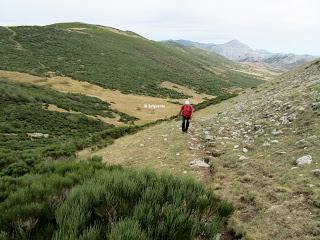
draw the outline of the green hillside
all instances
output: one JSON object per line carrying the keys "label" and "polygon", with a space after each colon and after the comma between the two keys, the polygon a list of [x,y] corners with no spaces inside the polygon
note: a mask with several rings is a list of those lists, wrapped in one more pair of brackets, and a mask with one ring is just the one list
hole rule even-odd
{"label": "green hillside", "polygon": [[[220,93],[222,88],[238,86],[245,88],[255,86],[262,82],[250,75],[231,70],[231,66],[237,68],[235,64],[220,57],[206,55],[198,50],[183,47],[168,43],[160,43],[148,40],[134,33],[100,26],[77,23],[65,23],[46,26],[38,26],[0,27],[1,56],[0,63],[0,69],[5,70],[24,72],[43,76],[55,74],[69,76],[75,79],[86,81],[108,88],[121,90],[122,92],[156,96],[181,98],[185,96],[173,90],[162,88],[158,86],[164,80],[191,87],[201,92],[216,95]],[[222,70],[223,74],[212,72],[213,67]]]}
{"label": "green hillside", "polygon": [[[135,129],[135,126],[129,127],[117,128],[112,125],[103,122],[86,116],[85,114],[92,116],[98,115],[103,116],[112,116],[112,111],[107,103],[96,98],[78,94],[61,93],[56,91],[44,88],[16,83],[6,80],[0,79],[0,170],[0,176],[10,175],[11,176],[18,176],[29,172],[35,164],[46,159],[55,159],[66,157],[74,156],[76,151],[87,146],[110,143],[116,135],[120,135]],[[49,103],[65,109],[80,113],[49,111],[46,108]],[[126,116],[129,120],[131,116]]]}
{"label": "green hillside", "polygon": [[[170,175],[160,175],[147,171],[140,172],[118,166],[106,166],[98,156],[80,161],[75,158],[77,151],[86,147],[103,146],[112,143],[114,139],[142,128],[136,126],[116,127],[88,117],[84,114],[92,116],[98,115],[111,117],[113,112],[109,104],[96,98],[78,94],[63,93],[47,88],[13,82],[7,79],[0,79],[0,239],[117,239],[193,239],[201,236],[201,240],[214,238],[233,210],[232,205],[218,198],[200,184],[190,179],[174,177]],[[75,112],[66,112],[48,111],[47,106],[51,104]]]}

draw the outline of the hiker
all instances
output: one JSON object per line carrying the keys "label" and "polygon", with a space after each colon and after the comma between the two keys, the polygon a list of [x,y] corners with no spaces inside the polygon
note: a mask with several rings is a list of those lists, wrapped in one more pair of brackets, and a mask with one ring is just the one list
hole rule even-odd
{"label": "hiker", "polygon": [[179,115],[182,115],[182,131],[183,133],[187,133],[188,131],[189,124],[193,113],[195,110],[192,106],[190,102],[187,100],[186,100],[179,113]]}

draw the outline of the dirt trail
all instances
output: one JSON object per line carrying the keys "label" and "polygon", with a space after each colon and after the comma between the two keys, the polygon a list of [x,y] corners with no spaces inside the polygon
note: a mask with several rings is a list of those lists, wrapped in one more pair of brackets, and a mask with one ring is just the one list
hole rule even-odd
{"label": "dirt trail", "polygon": [[[181,122],[173,120],[173,121],[162,123],[143,130],[135,134],[126,136],[116,140],[115,143],[107,147],[94,152],[87,151],[87,149],[78,153],[78,158],[86,158],[94,155],[101,156],[106,164],[120,164],[125,166],[138,167],[145,167],[153,169],[157,171],[168,171],[174,174],[190,175],[203,182],[208,182],[211,178],[210,168],[191,167],[190,162],[194,160],[199,160],[204,159],[205,153],[199,140],[193,137],[193,127],[191,122],[189,134],[182,134],[180,128]],[[196,113],[194,117],[197,121],[199,117],[207,115],[209,111],[205,109]]]}
{"label": "dirt trail", "polygon": [[16,32],[9,27],[4,27],[13,34],[10,36],[9,37],[10,41],[14,42],[16,46],[17,49],[20,50],[25,50],[21,44],[17,41],[15,39],[16,34],[17,36]]}

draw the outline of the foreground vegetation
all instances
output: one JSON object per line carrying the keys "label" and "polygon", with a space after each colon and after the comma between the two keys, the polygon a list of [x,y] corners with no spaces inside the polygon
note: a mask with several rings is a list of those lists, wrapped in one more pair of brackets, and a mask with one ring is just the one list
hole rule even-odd
{"label": "foreground vegetation", "polygon": [[174,90],[158,87],[161,82],[168,81],[187,86],[201,92],[213,95],[219,95],[225,88],[238,87],[245,88],[255,86],[262,81],[250,75],[233,71],[232,68],[238,68],[235,64],[220,57],[203,53],[196,50],[182,47],[167,43],[159,43],[145,39],[135,34],[93,25],[77,23],[66,23],[41,27],[31,26],[12,27],[8,28],[0,27],[1,54],[0,68],[4,70],[24,72],[36,75],[45,76],[57,75],[64,76],[69,76],[75,79],[86,81],[108,88],[121,90],[122,92],[174,98],[185,98],[185,95]]}
{"label": "foreground vegetation", "polygon": [[0,179],[1,196],[0,239],[141,239],[193,239],[197,237],[204,239],[213,239],[218,231],[223,221],[233,210],[231,205],[216,198],[212,193],[207,191],[199,184],[189,179],[177,178],[170,175],[160,175],[147,171],[138,172],[117,166],[113,167],[105,167],[98,158],[96,158],[81,162],[68,161],[58,162],[50,161],[37,164],[29,174],[16,178],[7,176]]}

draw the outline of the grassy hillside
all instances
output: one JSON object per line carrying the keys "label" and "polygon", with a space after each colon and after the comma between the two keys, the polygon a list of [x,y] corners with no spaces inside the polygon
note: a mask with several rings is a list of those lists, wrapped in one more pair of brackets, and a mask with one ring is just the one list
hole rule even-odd
{"label": "grassy hillside", "polygon": [[[255,86],[262,82],[248,74],[232,71],[229,67],[232,63],[220,57],[212,56],[207,56],[203,53],[197,53],[192,49],[184,49],[171,44],[159,43],[145,39],[133,33],[100,26],[77,23],[66,23],[40,27],[41,26],[0,27],[1,56],[0,65],[1,70],[25,72],[37,75],[62,75],[69,76],[75,79],[87,81],[107,88],[118,89],[124,92],[164,97],[181,98],[186,96],[173,90],[162,88],[158,86],[161,82],[168,81],[191,87],[199,91],[213,95],[219,95],[222,89],[236,86],[247,87]],[[213,71],[212,67],[224,72]]]}
{"label": "grassy hillside", "polygon": [[245,94],[216,106],[207,108],[208,116],[194,122],[194,137],[200,139],[211,163],[214,176],[211,187],[221,196],[228,198],[234,203],[236,210],[230,224],[239,235],[243,235],[244,239],[273,239],[314,240],[319,239],[320,213],[320,168],[320,62],[319,60],[282,75],[275,81],[260,86],[256,89],[248,90]]}
{"label": "grassy hillside", "polygon": [[[10,82],[9,80],[0,79],[0,166],[1,168],[0,175],[8,175],[17,176],[22,175],[32,170],[33,165],[45,159],[52,158],[70,157],[74,155],[76,151],[90,145],[110,143],[117,130],[124,133],[134,127],[122,128],[116,128],[112,125],[103,122],[96,119],[87,117],[87,114],[91,115],[112,116],[112,111],[109,107],[108,103],[104,102],[99,99],[78,94],[61,93],[44,88]],[[72,110],[78,113],[67,112],[49,111],[46,108],[49,103],[67,110]]]}

